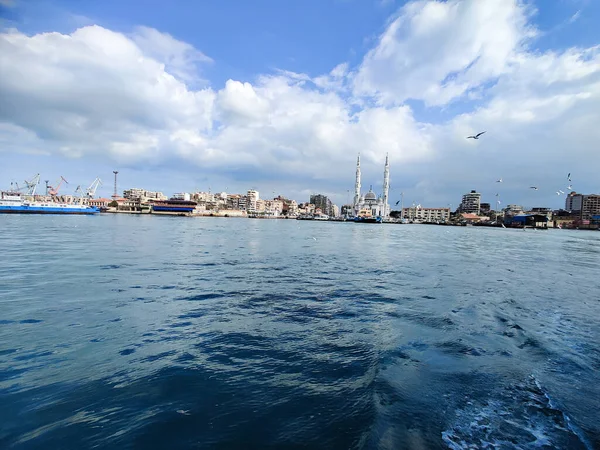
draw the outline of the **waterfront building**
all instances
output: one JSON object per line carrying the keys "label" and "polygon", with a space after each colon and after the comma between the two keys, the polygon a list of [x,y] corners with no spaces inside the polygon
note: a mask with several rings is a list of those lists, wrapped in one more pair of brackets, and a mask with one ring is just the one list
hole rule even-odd
{"label": "waterfront building", "polygon": [[251,189],[247,191],[247,202],[246,209],[249,211],[253,212],[257,212],[258,211],[258,207],[257,203],[259,200],[259,193],[257,190]]}
{"label": "waterfront building", "polygon": [[150,200],[166,200],[169,198],[161,192],[155,191],[151,191],[139,188],[133,188],[123,191],[123,197],[128,200],[138,200],[142,203],[146,203]]}
{"label": "waterfront building", "polygon": [[406,207],[402,209],[402,218],[412,221],[427,222],[442,222],[449,221],[451,212],[450,208],[423,208],[419,206],[415,206],[411,207]]}
{"label": "waterfront building", "polygon": [[388,203],[389,189],[389,157],[387,154],[384,168],[383,189],[382,196],[379,197],[372,191],[372,185],[370,189],[363,197],[361,193],[361,178],[360,155],[358,155],[357,162],[355,184],[355,193],[353,201],[353,216],[358,215],[359,211],[363,209],[368,209],[374,217],[380,217],[385,218],[389,217],[390,207]]}
{"label": "waterfront building", "polygon": [[533,215],[545,215],[549,220],[552,219],[553,213],[552,209],[551,208],[543,207],[533,207],[528,213],[528,214]]}
{"label": "waterfront building", "polygon": [[600,216],[600,194],[579,194],[572,191],[567,197],[565,207],[566,210],[577,216],[578,220],[587,225],[592,220],[596,221],[598,216]]}
{"label": "waterfront building", "polygon": [[239,194],[228,194],[226,203],[225,208],[232,210],[241,210],[246,211],[247,207],[247,197],[243,195]]}
{"label": "waterfront building", "polygon": [[573,191],[568,194],[565,200],[565,210],[571,212],[576,212],[581,211],[582,205],[583,195],[577,193]]}
{"label": "waterfront building", "polygon": [[315,207],[320,209],[323,214],[330,216],[331,214],[332,203],[328,197],[324,195],[320,194],[315,194],[310,196],[310,203],[315,205]]}
{"label": "waterfront building", "polygon": [[196,192],[192,194],[191,195],[191,199],[199,203],[210,203],[215,201],[215,195],[209,192]]}
{"label": "waterfront building", "polygon": [[482,214],[486,214],[490,213],[491,209],[491,204],[489,203],[480,203],[480,213]]}
{"label": "waterfront building", "polygon": [[301,215],[311,215],[315,214],[316,209],[314,204],[306,203],[302,203],[298,205],[298,214]]}
{"label": "waterfront building", "polygon": [[265,200],[265,214],[271,216],[277,217],[282,215],[283,211],[283,201],[276,199],[272,200]]}
{"label": "waterfront building", "polygon": [[468,193],[463,195],[461,203],[458,210],[462,213],[476,214],[477,215],[481,213],[481,194],[475,191],[476,190],[472,190]]}
{"label": "waterfront building", "polygon": [[89,206],[94,206],[100,208],[108,208],[110,203],[114,200],[110,198],[98,198],[96,199],[88,199],[85,203]]}
{"label": "waterfront building", "polygon": [[584,220],[597,220],[596,217],[600,215],[600,194],[591,194],[589,195],[584,195],[582,200],[581,219]]}
{"label": "waterfront building", "polygon": [[332,216],[336,218],[339,217],[340,217],[340,209],[336,204],[332,205]]}
{"label": "waterfront building", "polygon": [[252,199],[248,202],[250,206],[249,206],[248,210],[252,212],[259,213],[264,213],[266,208],[266,201],[261,199],[257,199],[256,201],[252,202]]}
{"label": "waterfront building", "polygon": [[471,213],[463,213],[459,216],[461,220],[467,223],[473,223],[484,222],[489,221],[489,217],[485,216],[481,216],[477,214]]}
{"label": "waterfront building", "polygon": [[190,201],[191,199],[191,195],[188,193],[174,193],[171,199],[176,200]]}
{"label": "waterfront building", "polygon": [[518,215],[522,215],[524,214],[524,210],[522,206],[513,204],[509,204],[501,211],[503,211],[504,219],[506,220]]}
{"label": "waterfront building", "polygon": [[341,208],[341,216],[344,217],[348,218],[353,217],[353,212],[354,206],[352,205],[346,204],[348,205],[343,205]]}

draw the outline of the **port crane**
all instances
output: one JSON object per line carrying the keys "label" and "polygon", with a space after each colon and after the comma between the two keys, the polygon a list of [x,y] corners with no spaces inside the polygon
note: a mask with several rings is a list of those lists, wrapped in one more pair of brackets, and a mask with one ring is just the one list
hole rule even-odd
{"label": "port crane", "polygon": [[25,181],[26,187],[28,191],[27,190],[27,195],[29,195],[34,196],[38,185],[40,181],[40,175],[38,172],[30,181],[26,180]]}
{"label": "port crane", "polygon": [[68,182],[62,175],[59,180],[56,187],[50,186],[48,186],[49,188],[48,194],[54,197],[58,195],[58,192],[63,182],[66,182],[64,183],[68,184]]}
{"label": "port crane", "polygon": [[97,189],[102,183],[101,179],[98,176],[86,190],[86,195],[88,199],[93,199]]}
{"label": "port crane", "polygon": [[27,189],[26,195],[31,195],[31,196],[35,195],[35,192],[40,180],[40,174],[36,174],[31,180],[24,180],[25,186],[19,186],[18,182],[11,183],[11,191],[20,192]]}

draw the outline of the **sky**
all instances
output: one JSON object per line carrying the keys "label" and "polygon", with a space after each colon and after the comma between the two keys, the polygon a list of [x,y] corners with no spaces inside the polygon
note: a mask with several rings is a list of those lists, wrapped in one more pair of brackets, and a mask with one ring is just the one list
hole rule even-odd
{"label": "sky", "polygon": [[[242,193],[251,188],[259,190],[262,199],[280,195],[307,202],[311,193],[323,193],[342,205],[353,195],[357,154],[361,155],[363,191],[381,192],[386,153],[390,159],[390,202],[456,208],[463,194],[473,189],[482,193],[482,202],[560,208],[569,183],[576,192],[600,193],[600,30],[600,2],[591,0],[420,0],[403,2],[391,0],[227,0],[191,1],[0,0],[0,188],[40,174],[43,180],[67,179],[66,194],[101,177],[100,196],[113,193],[113,170],[119,170],[118,190],[139,187],[166,193],[202,191]],[[478,141],[466,137],[480,131],[487,131]]]}

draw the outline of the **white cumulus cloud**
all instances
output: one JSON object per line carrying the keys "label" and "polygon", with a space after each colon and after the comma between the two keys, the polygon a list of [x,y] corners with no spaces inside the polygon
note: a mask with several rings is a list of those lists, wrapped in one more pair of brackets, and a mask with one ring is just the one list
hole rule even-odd
{"label": "white cumulus cloud", "polygon": [[[277,184],[279,192],[291,194],[318,190],[333,195],[338,202],[345,201],[347,189],[352,189],[356,153],[362,152],[364,184],[380,188],[385,153],[390,153],[393,197],[402,192],[422,205],[456,205],[462,191],[477,189],[493,197],[497,178],[503,177],[502,194],[529,203],[555,201],[565,168],[583,180],[593,180],[600,157],[594,148],[600,137],[597,125],[600,108],[600,52],[598,47],[543,51],[534,50],[536,32],[531,7],[517,0],[447,1],[419,0],[403,5],[357,68],[342,62],[318,77],[283,70],[258,76],[255,80],[229,80],[222,86],[210,86],[202,81],[202,66],[213,61],[194,47],[158,30],[140,26],[127,34],[96,26],[85,26],[69,34],[53,33],[26,34],[15,29],[0,32],[0,151],[31,155],[53,155],[74,160],[104,161],[133,166],[159,167],[187,174],[208,174],[235,189]],[[480,141],[465,140],[467,134],[488,130]],[[581,190],[600,190],[592,181],[582,181]],[[532,183],[545,187],[535,195],[525,188]]]}

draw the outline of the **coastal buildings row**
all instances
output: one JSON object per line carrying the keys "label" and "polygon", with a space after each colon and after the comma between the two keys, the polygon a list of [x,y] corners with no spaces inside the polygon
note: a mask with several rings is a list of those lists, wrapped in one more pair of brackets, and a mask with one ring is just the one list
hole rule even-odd
{"label": "coastal buildings row", "polygon": [[315,218],[352,218],[364,210],[375,217],[418,223],[458,223],[489,224],[511,226],[525,226],[530,224],[579,228],[596,228],[600,226],[600,194],[582,194],[572,191],[566,196],[564,209],[552,211],[548,208],[537,207],[526,209],[519,205],[511,204],[501,208],[497,197],[493,209],[490,204],[481,201],[481,194],[474,189],[463,195],[460,204],[454,213],[449,207],[431,208],[414,205],[392,212],[388,203],[389,193],[389,159],[386,155],[383,178],[383,192],[378,196],[371,187],[364,195],[361,191],[361,163],[359,155],[357,159],[354,197],[352,203],[342,206],[341,211],[325,194],[312,194],[308,202],[302,203],[280,196],[269,199],[261,199],[258,191],[252,188],[244,194],[237,194],[202,192],[189,193],[183,192],[173,194],[170,198],[161,192],[135,188],[124,190],[122,198],[115,193],[111,198],[94,198],[95,190],[101,182],[98,177],[87,189],[76,188],[73,195],[59,193],[60,187],[69,183],[63,177],[51,185],[46,181],[46,193],[40,194],[35,190],[40,180],[39,174],[22,186],[17,185],[11,186],[11,192],[18,192],[23,200],[46,204],[80,205],[121,212],[170,212],[176,204],[175,212],[186,210],[193,214],[258,217],[292,217],[305,216]]}

